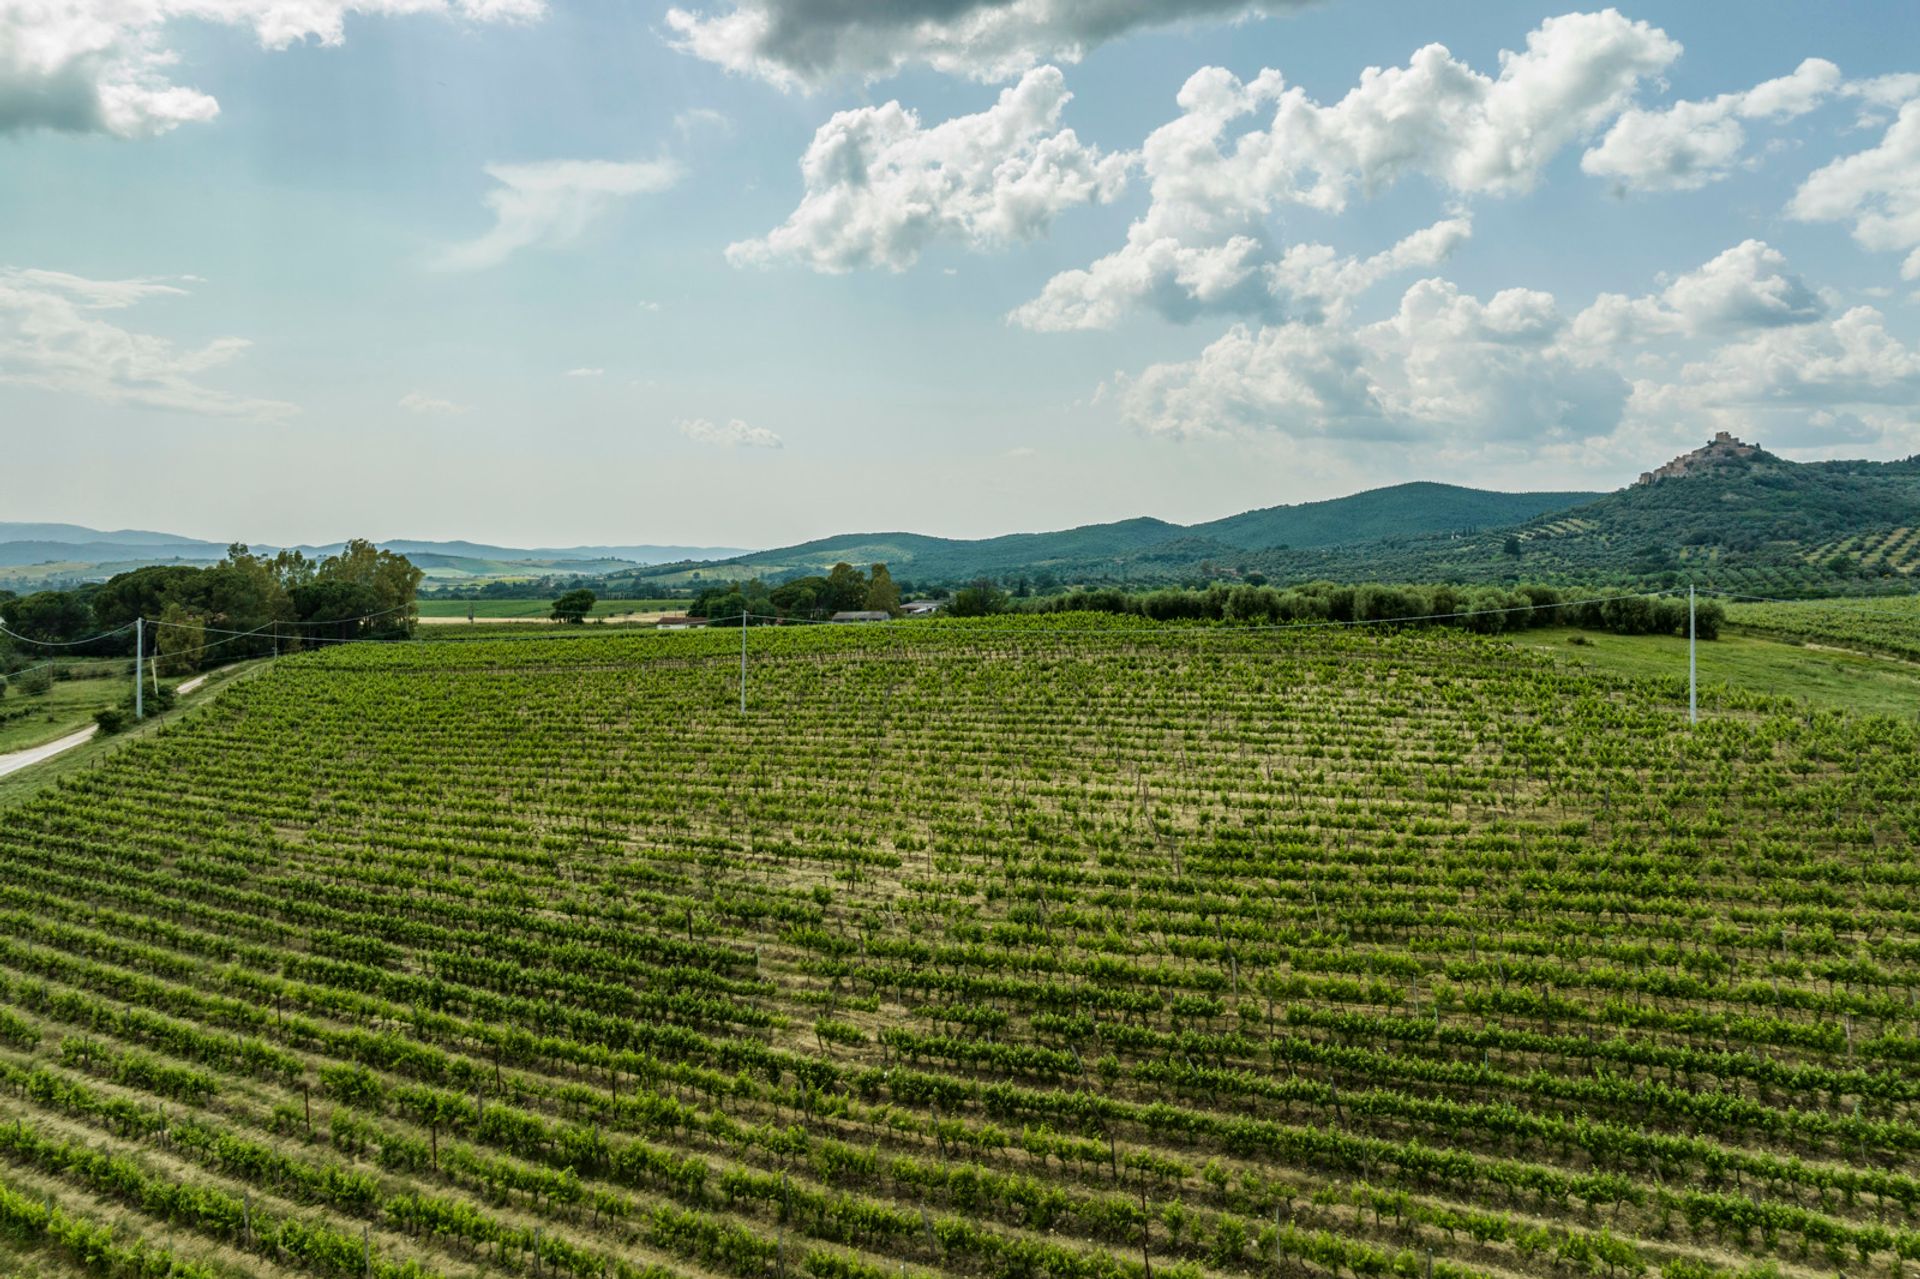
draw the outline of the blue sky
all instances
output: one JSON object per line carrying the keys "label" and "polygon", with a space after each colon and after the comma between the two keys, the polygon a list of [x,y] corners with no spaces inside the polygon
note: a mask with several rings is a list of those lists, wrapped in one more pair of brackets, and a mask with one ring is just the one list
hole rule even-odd
{"label": "blue sky", "polygon": [[470,538],[522,544],[629,541],[767,545],[855,528],[971,536],[1149,514],[1186,521],[1424,477],[1511,488],[1611,487],[1724,428],[1796,457],[1912,455],[1920,446],[1920,32],[1911,4],[1652,4],[1605,11],[1504,3],[1244,3],[1234,0],[685,0],[686,7],[572,0],[0,0],[0,439],[19,474],[8,516],[292,543],[353,535]]}

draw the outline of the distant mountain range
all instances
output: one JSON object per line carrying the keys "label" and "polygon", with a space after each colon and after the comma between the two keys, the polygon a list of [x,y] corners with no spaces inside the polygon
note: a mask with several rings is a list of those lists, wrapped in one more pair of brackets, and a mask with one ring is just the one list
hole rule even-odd
{"label": "distant mountain range", "polygon": [[955,582],[977,577],[1045,576],[1062,581],[1150,581],[1192,573],[1205,564],[1238,565],[1261,553],[1362,544],[1384,539],[1510,526],[1545,513],[1564,510],[1602,496],[1593,492],[1498,492],[1430,482],[1414,482],[1318,502],[1263,508],[1199,524],[1181,525],[1144,517],[1053,532],[1012,534],[979,540],[951,539],[901,532],[841,535],[715,561],[671,565],[639,575],[656,583],[677,585],[720,577],[776,578],[824,570],[841,561],[857,564],[887,563],[895,575],[920,582]]}
{"label": "distant mountain range", "polygon": [[[1268,507],[1188,526],[1145,517],[1062,530],[969,540],[902,532],[843,534],[767,551],[639,545],[520,549],[461,541],[392,540],[381,545],[409,556],[439,589],[508,578],[589,576],[603,595],[648,595],[750,576],[772,581],[828,570],[835,563],[887,563],[897,578],[921,587],[957,585],[983,576],[1042,589],[1075,585],[1137,586],[1250,579],[1282,584],[1315,579],[1668,585],[1686,581],[1762,596],[1907,588],[1920,572],[1920,460],[1795,463],[1723,435],[1615,492],[1498,492],[1430,482],[1402,484],[1324,501]],[[226,545],[143,530],[100,531],[73,525],[0,523],[0,586],[18,589],[99,579],[146,563],[212,563]],[[300,548],[311,554],[331,553],[337,545]]]}
{"label": "distant mountain range", "polygon": [[1690,581],[1719,590],[1765,595],[1907,590],[1920,578],[1920,460],[1794,463],[1724,434],[1614,492],[1501,493],[1436,483],[1401,484],[1328,501],[1266,508],[1188,527],[1143,518],[1064,531],[964,541],[901,533],[844,535],[710,563],[685,563],[642,571],[621,585],[635,593],[737,577],[779,578],[820,571],[835,562],[887,562],[896,576],[923,587],[990,577],[1008,583],[1145,586],[1253,578],[1279,584],[1315,580],[1519,582],[1666,587]]}
{"label": "distant mountain range", "polygon": [[[0,522],[0,585],[19,589],[100,579],[141,566],[170,563],[205,564],[221,560],[229,544],[146,530],[103,531],[73,524]],[[597,576],[650,564],[699,562],[742,555],[742,548],[651,545],[646,544],[523,549],[467,542],[394,539],[378,545],[408,556],[425,572],[430,583],[442,585],[504,577],[553,574]],[[336,553],[345,543],[294,547],[313,557]],[[253,542],[254,551],[272,553],[280,547]]]}

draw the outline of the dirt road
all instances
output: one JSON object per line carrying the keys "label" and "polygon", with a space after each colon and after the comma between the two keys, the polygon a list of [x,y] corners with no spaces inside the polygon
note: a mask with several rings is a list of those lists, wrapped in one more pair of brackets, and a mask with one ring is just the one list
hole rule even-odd
{"label": "dirt road", "polygon": [[37,763],[80,745],[92,738],[99,731],[95,724],[55,741],[21,751],[0,755],[0,776],[4,776]]}

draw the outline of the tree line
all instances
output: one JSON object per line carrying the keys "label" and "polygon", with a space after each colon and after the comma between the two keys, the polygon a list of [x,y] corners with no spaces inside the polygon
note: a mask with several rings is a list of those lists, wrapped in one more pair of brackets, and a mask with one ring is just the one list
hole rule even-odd
{"label": "tree line", "polygon": [[[1218,583],[1202,587],[1131,591],[1115,587],[1078,588],[1044,596],[1028,596],[984,577],[956,590],[935,592],[949,616],[974,617],[1008,613],[1102,612],[1164,620],[1214,621],[1247,624],[1401,622],[1449,625],[1489,634],[1560,625],[1627,635],[1688,633],[1688,604],[1682,597],[1624,596],[1531,583],[1508,587],[1431,583],[1398,584],[1315,581],[1289,587]],[[900,611],[901,587],[879,563],[867,573],[842,562],[824,576],[806,576],[770,587],[759,579],[716,583],[703,590],[688,611],[724,625],[744,612],[763,617],[814,619],[849,610]],[[1699,600],[1693,622],[1700,639],[1716,639],[1725,622],[1725,608],[1717,600]]]}
{"label": "tree line", "polygon": [[[984,579],[952,595],[949,612],[960,616],[1004,612],[1101,612],[1136,615],[1161,620],[1200,620],[1257,624],[1378,622],[1400,620],[1451,625],[1486,634],[1551,626],[1570,626],[1622,634],[1687,634],[1688,604],[1683,598],[1611,597],[1536,584],[1507,587],[1440,584],[1347,584],[1319,581],[1286,588],[1219,584],[1200,589],[1166,589],[1134,594],[1114,588],[1083,589],[1031,600],[1016,599]],[[1724,607],[1715,600],[1700,600],[1694,615],[1698,637],[1715,640],[1725,620]]]}
{"label": "tree line", "polygon": [[[296,648],[306,643],[410,636],[416,620],[416,595],[423,573],[405,557],[356,538],[336,554],[315,560],[296,550],[283,550],[270,557],[253,553],[245,544],[232,544],[221,562],[205,567],[170,565],[144,567],[69,591],[44,591],[22,596],[0,596],[0,622],[26,640],[20,658],[33,654],[35,643],[67,645],[147,619],[143,656],[157,656],[163,674],[180,675],[227,660]],[[129,631],[66,650],[72,656],[134,656],[135,634]]]}
{"label": "tree line", "polygon": [[903,587],[893,579],[886,564],[878,562],[865,571],[841,561],[825,575],[800,576],[770,588],[758,578],[716,583],[703,589],[688,608],[689,615],[709,618],[719,625],[739,622],[741,614],[806,620],[826,618],[843,611],[873,611],[899,615]]}

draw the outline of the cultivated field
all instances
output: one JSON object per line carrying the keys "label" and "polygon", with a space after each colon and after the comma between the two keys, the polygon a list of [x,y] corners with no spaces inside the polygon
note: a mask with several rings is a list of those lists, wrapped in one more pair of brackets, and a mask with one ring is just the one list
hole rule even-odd
{"label": "cultivated field", "polygon": [[1693,730],[1671,689],[1572,667],[1538,651],[1462,634],[1254,633],[1052,618],[754,632],[746,714],[739,710],[737,633],[351,647],[288,658],[16,810],[0,826],[0,1208],[28,1265],[136,1273],[1071,1279],[1228,1276],[1895,1275],[1920,1256],[1919,747],[1913,726],[1718,692]]}
{"label": "cultivated field", "polygon": [[1738,603],[1728,606],[1728,621],[1746,630],[1800,642],[1825,645],[1857,651],[1889,654],[1911,660],[1920,660],[1920,596],[1889,597],[1768,603]]}

